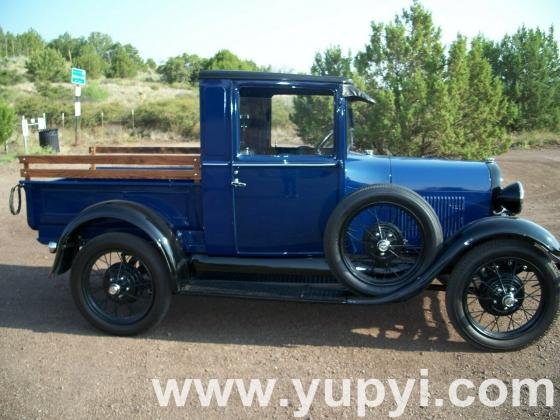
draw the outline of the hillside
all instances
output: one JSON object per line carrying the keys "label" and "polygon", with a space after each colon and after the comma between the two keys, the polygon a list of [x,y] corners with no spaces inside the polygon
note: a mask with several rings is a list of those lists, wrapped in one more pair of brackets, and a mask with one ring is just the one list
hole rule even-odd
{"label": "hillside", "polygon": [[[159,74],[151,69],[130,78],[111,79],[104,77],[91,81],[82,89],[82,104],[81,141],[77,149],[86,151],[89,145],[102,143],[143,142],[155,143],[162,142],[198,142],[198,88],[178,83],[173,84],[161,83]],[[22,115],[32,118],[46,114],[48,126],[59,129],[62,140],[63,150],[70,148],[74,149],[73,108],[74,96],[73,87],[70,83],[58,82],[46,84],[37,84],[29,80],[25,68],[26,57],[8,58],[2,67],[15,78],[15,83],[1,88],[0,95],[15,108],[18,115],[18,126],[11,140],[11,149],[20,149],[22,141],[19,119]]]}

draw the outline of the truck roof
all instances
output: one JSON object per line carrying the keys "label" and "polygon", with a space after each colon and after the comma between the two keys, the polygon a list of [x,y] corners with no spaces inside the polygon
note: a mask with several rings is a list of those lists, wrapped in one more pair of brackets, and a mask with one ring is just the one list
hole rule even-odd
{"label": "truck roof", "polygon": [[321,76],[297,74],[262,72],[227,70],[206,70],[199,73],[199,78],[204,79],[224,79],[247,80],[268,80],[291,81],[311,81],[337,83],[352,83],[352,81],[344,77],[336,76]]}
{"label": "truck roof", "polygon": [[297,74],[247,71],[229,70],[206,70],[199,73],[199,79],[220,79],[243,80],[262,80],[271,81],[308,82],[341,83],[343,86],[343,96],[357,100],[359,100],[373,104],[374,100],[365,93],[355,87],[351,79],[339,76],[321,76]]}

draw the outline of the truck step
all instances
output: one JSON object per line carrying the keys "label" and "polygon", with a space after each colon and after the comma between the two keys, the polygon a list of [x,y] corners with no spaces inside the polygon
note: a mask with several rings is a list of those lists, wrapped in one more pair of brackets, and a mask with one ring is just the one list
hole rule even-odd
{"label": "truck step", "polygon": [[256,282],[252,281],[246,282],[231,280],[191,280],[191,282],[181,287],[179,291],[180,294],[252,298],[278,300],[289,300],[323,302],[343,303],[351,296],[356,297],[349,290],[339,283],[314,284],[298,283],[288,283]]}

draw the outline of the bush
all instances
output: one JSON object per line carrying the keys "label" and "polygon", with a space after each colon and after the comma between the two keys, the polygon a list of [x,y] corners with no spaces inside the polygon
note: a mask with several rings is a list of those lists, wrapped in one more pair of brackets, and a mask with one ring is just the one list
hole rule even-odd
{"label": "bush", "polygon": [[199,105],[196,97],[188,96],[181,96],[176,98],[157,101],[143,104],[136,110],[135,117],[135,121],[136,127],[148,129],[156,128],[165,131],[171,131],[186,137],[195,137],[199,135]]}
{"label": "bush", "polygon": [[0,85],[9,86],[17,84],[23,81],[24,79],[21,75],[16,72],[18,71],[7,69],[0,69]]}
{"label": "bush", "polygon": [[34,52],[29,58],[26,63],[26,68],[30,76],[37,81],[48,81],[53,82],[64,81],[69,78],[69,67],[59,51],[48,47]]}
{"label": "bush", "polygon": [[11,136],[13,132],[14,127],[16,123],[16,114],[12,108],[2,101],[0,101],[0,145],[6,143]]}
{"label": "bush", "polygon": [[102,101],[107,99],[109,95],[107,91],[95,83],[91,83],[82,88],[82,98],[87,101]]}
{"label": "bush", "polygon": [[114,102],[112,103],[98,105],[90,104],[82,107],[82,117],[81,121],[82,127],[92,127],[101,125],[101,116],[103,112],[103,118],[104,124],[116,123],[121,124],[128,118],[129,110],[121,103]]}
{"label": "bush", "polygon": [[72,88],[67,86],[59,85],[53,85],[47,82],[36,82],[36,87],[37,91],[41,96],[50,100],[56,100],[71,101],[74,95]]}
{"label": "bush", "polygon": [[73,106],[72,102],[68,101],[63,102],[59,100],[53,100],[43,96],[30,96],[17,101],[15,108],[18,115],[23,115],[27,117],[35,118],[40,116],[44,113],[46,114],[49,125],[61,125],[61,114],[64,112],[67,121],[73,116]]}

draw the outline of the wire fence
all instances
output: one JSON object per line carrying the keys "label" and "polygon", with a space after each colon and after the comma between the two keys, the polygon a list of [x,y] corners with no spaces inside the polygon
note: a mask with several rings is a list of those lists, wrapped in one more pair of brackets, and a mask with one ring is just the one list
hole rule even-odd
{"label": "wire fence", "polygon": [[[39,147],[39,134],[40,130],[36,120],[40,118],[45,118],[45,129],[57,129],[59,139],[63,144],[71,146],[109,143],[114,144],[124,143],[147,137],[151,138],[152,129],[147,129],[144,124],[137,125],[136,109],[130,109],[127,113],[121,113],[116,119],[113,113],[108,114],[103,111],[90,113],[86,116],[76,117],[63,112],[55,114],[44,114],[40,116],[28,116],[20,115],[13,127],[13,133],[11,137],[4,145],[4,152],[8,153],[12,151],[22,151],[25,143],[24,134],[26,130],[31,149]],[[187,140],[168,132],[160,132],[158,136],[166,141],[170,136],[180,140]],[[29,123],[27,130],[23,128],[23,119]]]}

